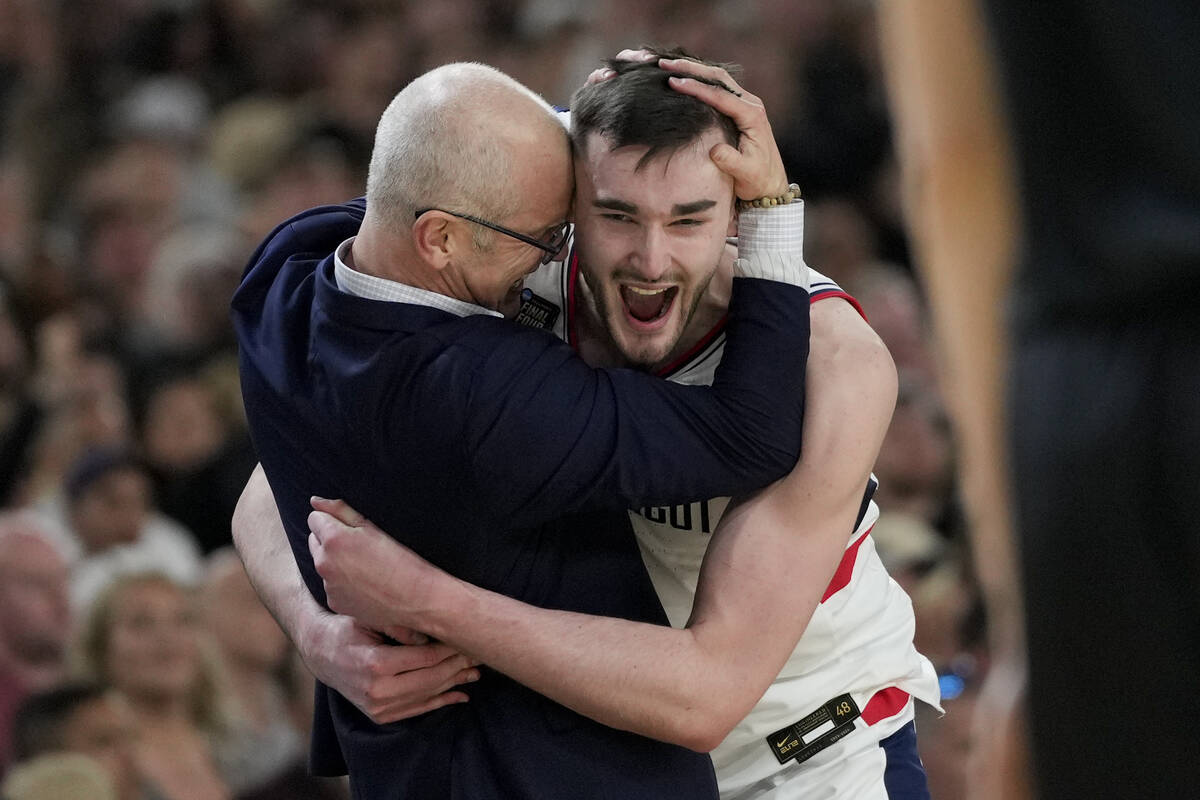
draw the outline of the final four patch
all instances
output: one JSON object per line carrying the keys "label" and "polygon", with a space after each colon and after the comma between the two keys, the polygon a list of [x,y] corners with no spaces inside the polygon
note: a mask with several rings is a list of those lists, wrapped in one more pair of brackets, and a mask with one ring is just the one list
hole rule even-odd
{"label": "final four patch", "polygon": [[515,320],[519,324],[533,328],[546,329],[551,329],[560,313],[560,308],[546,299],[536,294],[530,288],[524,288],[521,294],[522,302]]}

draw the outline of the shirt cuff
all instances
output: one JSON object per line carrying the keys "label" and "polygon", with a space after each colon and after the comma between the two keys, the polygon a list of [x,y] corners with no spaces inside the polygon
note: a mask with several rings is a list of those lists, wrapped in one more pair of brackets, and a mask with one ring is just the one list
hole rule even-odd
{"label": "shirt cuff", "polygon": [[797,200],[789,204],[767,208],[748,208],[738,213],[738,257],[735,262],[735,276],[768,279],[792,284],[808,289],[810,284],[810,271],[803,259],[803,240],[804,206],[803,200]]}

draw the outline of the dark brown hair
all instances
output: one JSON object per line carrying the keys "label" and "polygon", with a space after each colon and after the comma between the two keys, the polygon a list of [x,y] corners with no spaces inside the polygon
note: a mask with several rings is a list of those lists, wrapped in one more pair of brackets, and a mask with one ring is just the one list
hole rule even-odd
{"label": "dark brown hair", "polygon": [[[702,101],[671,88],[667,79],[673,74],[659,67],[656,59],[644,62],[609,59],[605,64],[617,73],[610,79],[581,87],[573,96],[571,110],[571,137],[577,153],[585,153],[588,136],[598,132],[609,140],[613,149],[629,146],[641,146],[649,148],[637,165],[638,170],[660,154],[673,152],[693,141],[714,127],[720,130],[728,144],[737,147],[739,132],[733,120]],[[723,67],[732,74],[737,67],[698,59],[680,49],[646,48],[662,58],[687,58],[707,65]],[[698,78],[704,82],[730,89],[715,81]]]}

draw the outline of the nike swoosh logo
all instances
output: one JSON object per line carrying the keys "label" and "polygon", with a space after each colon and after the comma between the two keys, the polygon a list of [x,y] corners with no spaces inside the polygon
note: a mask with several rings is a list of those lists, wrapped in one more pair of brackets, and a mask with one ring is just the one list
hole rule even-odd
{"label": "nike swoosh logo", "polygon": [[776,747],[782,748],[791,741],[795,738],[790,734],[782,740],[776,744]]}

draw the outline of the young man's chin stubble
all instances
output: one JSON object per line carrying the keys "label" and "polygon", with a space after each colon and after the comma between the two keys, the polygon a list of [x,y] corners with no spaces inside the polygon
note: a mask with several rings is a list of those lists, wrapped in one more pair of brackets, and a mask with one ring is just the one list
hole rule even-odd
{"label": "young man's chin stubble", "polygon": [[[624,325],[620,297],[616,299],[616,307],[609,306],[606,295],[589,290],[593,300],[590,304],[582,304],[593,315],[592,326],[600,332],[609,348],[627,367],[646,372],[652,372],[664,365],[677,351],[706,293],[712,276],[697,288],[686,311],[673,310],[669,313],[681,315],[679,320],[672,325],[670,332],[660,332],[653,353],[633,352],[623,347],[614,334],[614,329],[620,330]],[[636,341],[639,334],[625,330]]]}

